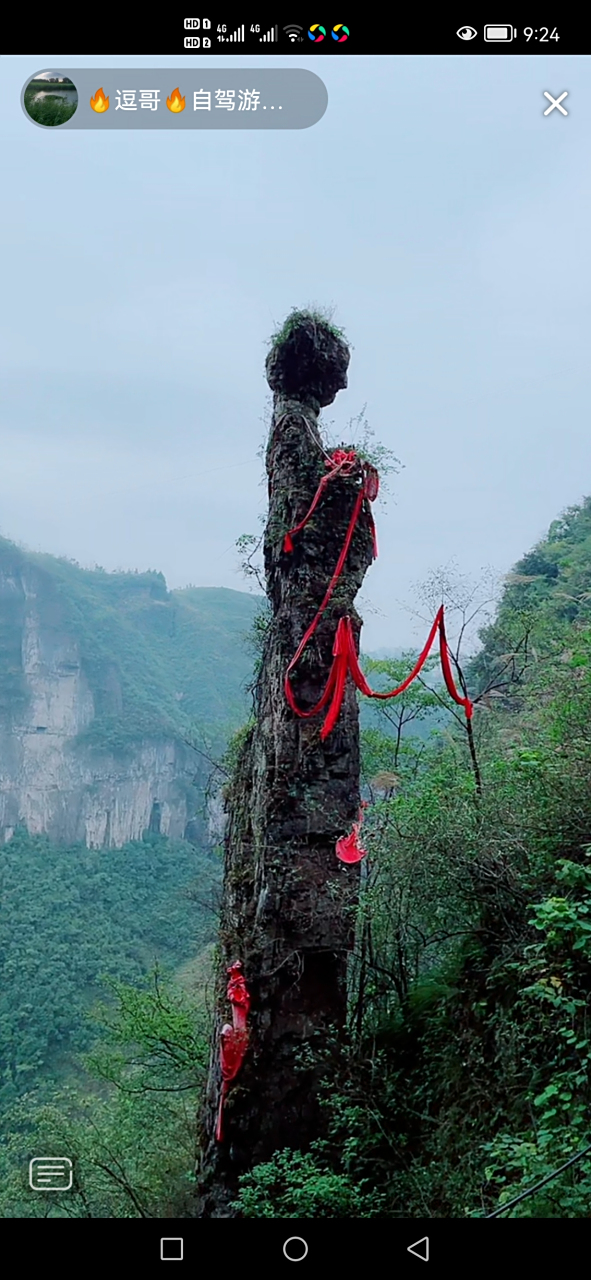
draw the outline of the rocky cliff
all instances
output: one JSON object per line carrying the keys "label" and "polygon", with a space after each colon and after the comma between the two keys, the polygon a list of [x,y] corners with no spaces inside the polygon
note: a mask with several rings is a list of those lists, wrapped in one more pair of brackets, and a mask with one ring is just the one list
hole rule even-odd
{"label": "rocky cliff", "polygon": [[83,842],[92,847],[120,846],[151,828],[173,837],[202,836],[201,798],[208,767],[183,741],[197,727],[219,724],[219,707],[208,704],[207,674],[209,649],[213,647],[228,705],[228,722],[241,718],[244,677],[250,668],[249,656],[238,643],[229,648],[225,671],[219,669],[222,633],[229,609],[237,632],[257,607],[251,596],[236,592],[187,592],[169,593],[161,574],[113,574],[84,570],[69,562],[31,555],[0,539],[0,840],[9,839],[17,825],[24,825],[32,834],[47,833],[54,841]]}

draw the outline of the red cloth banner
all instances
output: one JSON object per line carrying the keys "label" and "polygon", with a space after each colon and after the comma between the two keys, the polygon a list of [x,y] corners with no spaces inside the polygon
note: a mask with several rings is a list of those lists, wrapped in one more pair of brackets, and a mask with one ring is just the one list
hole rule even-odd
{"label": "red cloth banner", "polygon": [[[377,496],[379,480],[376,470],[368,464],[362,464],[362,485],[358,493],[341,552],[334,572],[318,612],[304,635],[286,672],[284,688],[289,705],[295,714],[303,718],[313,717],[325,707],[335,692],[340,710],[346,679],[346,665],[343,669],[344,654],[340,664],[333,664],[327,685],[321,698],[313,708],[303,712],[297,707],[290,682],[290,676],[308,642],[314,633],[336,587],[344,566],[364,499]],[[327,482],[337,474],[343,474],[343,467],[353,468],[355,456],[354,452],[334,451],[335,464],[330,474],[322,479],[312,504],[303,520],[286,535],[284,542],[284,551],[293,549],[292,538],[308,521]],[[373,524],[374,540],[374,559],[377,554],[377,543]],[[344,474],[352,474],[351,469]]]}
{"label": "red cloth banner", "polygon": [[220,1064],[222,1079],[216,1129],[216,1140],[220,1143],[223,1139],[223,1110],[230,1083],[235,1079],[241,1069],[248,1046],[249,1038],[247,1024],[247,1019],[250,1006],[250,997],[242,971],[242,962],[236,961],[226,970],[230,976],[227,988],[227,997],[232,1006],[233,1026],[227,1023],[223,1025],[220,1035]]}
{"label": "red cloth banner", "polygon": [[338,449],[334,451],[331,457],[325,461],[325,466],[330,468],[329,473],[321,479],[311,505],[303,519],[284,536],[283,551],[290,554],[293,550],[293,537],[299,533],[309,521],[319,502],[328,483],[338,475],[350,476],[358,465],[355,450],[347,451]]}
{"label": "red cloth banner", "polygon": [[343,862],[349,864],[354,864],[365,858],[367,851],[359,842],[360,838],[360,830],[363,819],[363,811],[367,804],[367,801],[362,801],[357,822],[353,824],[352,830],[350,834],[339,839],[336,844],[336,855]]}
{"label": "red cloth banner", "polygon": [[[339,619],[333,649],[333,662],[323,694],[313,708],[304,711],[297,706],[290,681],[291,675],[309,641],[313,635],[341,576],[364,500],[374,501],[380,488],[377,470],[369,464],[358,460],[354,451],[336,450],[326,464],[331,470],[321,480],[309,510],[300,522],[285,535],[283,548],[285,552],[293,552],[293,537],[303,529],[316,508],[328,482],[338,475],[352,475],[359,466],[362,479],[338,561],[321,605],[301,641],[286,671],[284,686],[286,698],[292,711],[300,718],[312,718],[330,704],[320,734],[321,739],[325,740],[335,727],[342,705],[348,672],[364,696],[384,700],[394,698],[408,688],[424,666],[438,630],[442,671],[447,690],[455,702],[463,707],[468,721],[473,715],[473,705],[470,699],[459,694],[456,688],[452,672],[449,646],[446,638],[443,605],[439,609],[424,647],[411,673],[398,687],[387,692],[375,692],[369,686],[359,665],[351,619],[347,616]],[[377,555],[377,538],[372,517],[374,559]]]}

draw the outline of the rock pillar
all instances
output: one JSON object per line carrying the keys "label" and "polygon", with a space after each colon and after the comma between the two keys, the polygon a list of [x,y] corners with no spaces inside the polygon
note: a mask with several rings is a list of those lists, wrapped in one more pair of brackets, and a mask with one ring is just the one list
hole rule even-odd
{"label": "rock pillar", "polygon": [[[349,676],[339,722],[326,741],[319,739],[323,715],[301,720],[290,709],[283,690],[286,669],[323,598],[341,551],[361,481],[358,475],[331,480],[310,523],[295,540],[292,554],[283,552],[283,535],[305,515],[326,468],[317,415],[346,386],[349,349],[334,328],[304,312],[291,315],[267,357],[267,379],[274,393],[274,408],[266,456],[269,506],[264,545],[266,583],[271,612],[256,695],[255,723],[244,740],[226,799],[225,879],[220,934],[220,968],[212,1060],[204,1120],[205,1134],[198,1213],[202,1216],[229,1216],[239,1175],[283,1147],[305,1149],[323,1128],[317,1088],[327,1069],[326,1053],[344,1028],[347,1011],[347,971],[353,944],[359,868],[338,862],[334,845],[357,818],[360,800],[358,706]],[[371,516],[365,501],[339,585],[293,676],[292,686],[300,707],[312,707],[323,692],[332,662],[332,649],[339,616],[351,615],[357,646],[361,622],[353,603],[372,558]],[[223,1142],[215,1141],[215,1128],[220,1093],[219,1036],[231,1013],[226,997],[227,968],[240,959],[251,998],[248,1051],[225,1102]]]}

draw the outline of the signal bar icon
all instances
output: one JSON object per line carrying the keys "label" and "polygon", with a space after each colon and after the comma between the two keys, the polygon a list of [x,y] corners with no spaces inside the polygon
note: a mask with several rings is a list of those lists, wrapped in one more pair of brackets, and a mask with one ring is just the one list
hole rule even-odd
{"label": "signal bar icon", "polygon": [[303,28],[296,24],[290,24],[282,28],[292,43],[296,42],[299,38]]}
{"label": "signal bar icon", "polygon": [[245,28],[243,23],[234,33],[228,36],[222,35],[218,35],[218,41],[223,42],[244,42],[245,38]]}
{"label": "signal bar icon", "polygon": [[259,37],[259,42],[278,42],[278,25],[274,25],[266,34]]}

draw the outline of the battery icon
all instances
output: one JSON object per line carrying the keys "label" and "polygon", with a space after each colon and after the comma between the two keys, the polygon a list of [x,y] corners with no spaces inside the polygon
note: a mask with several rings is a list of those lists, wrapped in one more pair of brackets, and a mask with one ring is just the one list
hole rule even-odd
{"label": "battery icon", "polygon": [[513,29],[511,25],[503,24],[496,24],[494,25],[485,25],[484,30],[484,40],[490,42],[511,42],[517,34],[517,30]]}

